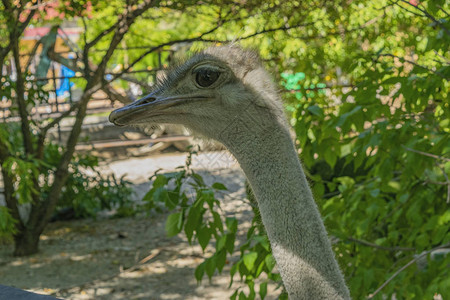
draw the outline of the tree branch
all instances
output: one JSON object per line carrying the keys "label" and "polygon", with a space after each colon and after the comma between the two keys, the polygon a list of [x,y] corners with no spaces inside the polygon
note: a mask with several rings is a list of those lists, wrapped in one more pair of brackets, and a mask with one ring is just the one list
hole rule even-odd
{"label": "tree branch", "polygon": [[283,30],[287,30],[295,28],[305,27],[310,26],[315,24],[315,22],[309,22],[311,23],[298,24],[290,26],[289,24],[274,28],[266,29],[261,30],[254,33],[241,38],[236,39],[239,40],[237,41],[242,40],[248,39],[255,36],[267,33],[272,32]]}
{"label": "tree branch", "polygon": [[391,251],[413,251],[417,250],[415,248],[401,247],[388,247],[382,246],[363,240],[356,239],[352,237],[350,237],[346,239],[360,244],[363,245],[378,249],[382,250]]}
{"label": "tree branch", "polygon": [[38,135],[37,147],[37,151],[36,151],[38,160],[43,158],[45,142],[46,136],[49,130],[58,124],[59,124],[62,119],[67,117],[79,107],[80,103],[81,102],[77,102],[77,103],[71,106],[70,109],[66,111],[49,123],[44,127],[40,129],[40,131]]}
{"label": "tree branch", "polygon": [[212,29],[199,35],[199,36],[192,38],[188,38],[170,41],[150,48],[150,49],[146,51],[142,54],[130,64],[121,72],[116,74],[115,75],[108,83],[109,83],[119,78],[124,74],[129,72],[134,66],[148,55],[165,47],[173,45],[180,43],[184,43],[197,41],[214,42],[216,41],[211,40],[206,40],[202,39],[204,35],[211,33],[219,28],[219,26],[217,26]]}
{"label": "tree branch", "polygon": [[[53,51],[49,51],[48,56],[53,60],[71,69],[82,73],[83,69],[77,66],[76,65],[76,60],[68,59],[58,54],[60,53],[56,53]],[[116,100],[122,103],[126,104],[131,102],[128,98],[123,96],[119,93],[114,90],[110,85],[105,84],[104,86],[103,84],[101,89],[110,97],[110,100]],[[77,108],[78,107],[71,107],[69,114]],[[52,124],[52,126],[56,126],[56,122],[55,124]],[[58,122],[62,119],[58,118]],[[57,119],[53,120],[56,121]],[[64,115],[63,118],[65,117]],[[45,135],[44,138],[45,140]]]}
{"label": "tree branch", "polygon": [[146,90],[148,91],[152,89],[152,87],[148,84],[137,79],[133,77],[127,76],[121,76],[121,79],[138,85],[142,87]]}
{"label": "tree branch", "polygon": [[401,2],[413,7],[413,8],[418,10],[424,14],[424,15],[435,23],[444,30],[445,33],[450,36],[450,30],[441,22],[440,22],[436,19],[424,8],[419,8],[417,4],[417,6],[412,4],[412,3],[405,0],[400,0]]}
{"label": "tree branch", "polygon": [[403,148],[408,151],[423,155],[429,157],[431,157],[437,160],[439,160],[450,161],[450,159],[442,156],[435,155],[430,153],[424,152],[407,147],[403,145],[402,146]]}
{"label": "tree branch", "polygon": [[47,51],[47,56],[52,60],[59,63],[59,64],[63,65],[72,70],[79,72],[83,72],[83,70],[82,68],[77,66],[77,61],[74,59],[65,58],[58,53],[53,50],[55,49],[49,49],[48,53]]}
{"label": "tree branch", "polygon": [[[29,14],[24,22],[19,25],[21,26],[13,26],[11,33],[15,30],[15,34],[17,35],[17,39],[18,39],[28,25],[35,13],[33,9]],[[0,79],[3,75],[2,74],[4,60],[5,58],[11,50],[13,45],[12,44],[11,39],[10,41],[5,47],[1,47],[0,50]],[[11,8],[8,1],[6,0],[2,0],[3,5],[8,9],[6,10],[11,10]],[[11,17],[10,22],[16,21],[12,19],[13,15],[11,11],[10,16]]]}
{"label": "tree branch", "polygon": [[88,50],[94,46],[105,36],[115,30],[118,25],[118,22],[117,22],[99,34],[91,41],[87,43],[86,43],[84,48],[86,51],[86,49]]}
{"label": "tree branch", "polygon": [[85,90],[85,91],[78,103],[78,109],[73,126],[66,144],[65,150],[56,168],[54,176],[54,180],[47,197],[47,201],[33,205],[28,222],[28,226],[34,228],[35,232],[41,234],[50,219],[59,199],[61,191],[66,181],[69,174],[68,171],[68,167],[75,151],[75,147],[82,129],[83,121],[86,115],[87,105],[92,94],[90,90]]}
{"label": "tree branch", "polygon": [[[148,55],[165,47],[174,45],[180,43],[185,43],[199,41],[205,42],[220,43],[226,43],[233,42],[230,40],[203,39],[203,37],[215,31],[222,26],[225,22],[229,22],[226,20],[209,30],[200,34],[197,37],[175,40],[160,44],[160,45],[152,47],[146,51],[142,54],[136,59],[126,68],[121,72],[115,75],[109,82],[111,82],[119,78],[124,74],[128,72],[131,68]],[[254,33],[237,39],[237,41],[242,40],[248,39],[265,33],[291,29],[294,28],[309,26],[315,23],[311,23],[299,24],[291,26],[285,25],[276,28],[266,29]]]}
{"label": "tree branch", "polygon": [[450,247],[450,244],[446,244],[434,248],[423,253],[417,256],[402,267],[398,270],[387,280],[373,293],[368,296],[368,299],[372,299],[376,295],[389,283],[404,270],[409,267],[409,266],[423,257],[434,251],[442,248],[446,248]]}
{"label": "tree branch", "polygon": [[429,72],[435,74],[444,79],[448,80],[449,78],[439,72],[433,70],[425,66],[419,64],[413,61],[405,59],[405,58],[394,55],[394,54],[387,53],[385,54],[379,54],[379,57],[390,57],[399,59],[402,62],[406,62],[413,65],[428,71]]}
{"label": "tree branch", "polygon": [[399,0],[395,1],[394,3],[394,1],[390,1],[391,3],[392,4],[397,6],[404,10],[405,10],[410,13],[416,16],[421,17],[425,17],[425,15],[419,14],[413,11],[412,11],[409,9],[400,5],[399,3],[398,5]]}
{"label": "tree branch", "polygon": [[130,27],[135,21],[138,17],[151,7],[155,3],[151,0],[145,0],[134,9],[132,9],[132,6],[128,6],[123,13],[119,17],[117,24],[116,30],[107,51],[95,72],[92,80],[96,83],[103,77],[105,72],[107,63],[110,59],[114,52],[117,47],[122,40],[124,36],[128,31]]}
{"label": "tree branch", "polygon": [[18,105],[19,113],[21,120],[21,127],[23,136],[23,140],[25,151],[25,153],[29,154],[33,153],[33,147],[32,143],[30,126],[28,118],[29,116],[27,109],[27,106],[25,98],[25,89],[24,84],[25,84],[22,72],[21,67],[19,52],[19,44],[18,40],[19,36],[13,28],[10,34],[10,42],[12,45],[13,56],[16,70],[17,77],[16,82],[16,97]]}
{"label": "tree branch", "polygon": [[28,70],[32,62],[35,57],[36,52],[40,44],[40,43],[38,40],[34,45],[30,55],[27,62],[25,66],[24,72],[25,74],[28,73]]}
{"label": "tree branch", "polygon": [[[17,206],[18,200],[13,196],[14,192],[14,184],[13,180],[10,176],[5,168],[1,167],[1,171],[3,179],[4,187],[4,197],[6,205],[11,212],[13,218],[18,221],[18,230],[21,231],[24,226],[22,219],[20,217],[19,211]],[[7,146],[0,139],[0,164],[2,166],[6,159],[12,155],[8,150]]]}
{"label": "tree branch", "polygon": [[86,116],[87,109],[87,105],[92,94],[104,85],[103,79],[107,64],[124,35],[128,32],[130,25],[134,23],[135,19],[152,6],[153,0],[145,0],[132,11],[129,5],[125,11],[119,19],[118,27],[110,43],[109,49],[91,78],[89,78],[87,85],[79,102],[78,109],[73,126],[66,144],[66,149],[59,162],[54,175],[55,179],[48,194],[47,201],[39,205],[33,206],[29,221],[29,225],[34,227],[37,233],[41,233],[50,219],[58,200],[62,189],[67,179],[68,173],[68,167],[73,156],[78,138],[81,132],[83,121]]}
{"label": "tree branch", "polygon": [[122,102],[120,103],[127,104],[133,102],[133,99],[127,98],[129,97],[124,96],[118,92],[112,87],[108,84],[102,87],[102,89],[108,96],[110,100],[117,101]]}

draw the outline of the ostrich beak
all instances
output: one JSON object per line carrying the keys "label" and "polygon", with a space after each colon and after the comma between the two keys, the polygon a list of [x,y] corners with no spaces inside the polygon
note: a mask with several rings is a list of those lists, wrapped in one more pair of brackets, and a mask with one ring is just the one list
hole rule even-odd
{"label": "ostrich beak", "polygon": [[165,111],[167,108],[185,103],[191,102],[197,100],[204,100],[210,98],[203,95],[193,95],[169,97],[159,97],[154,94],[156,93],[152,93],[132,103],[111,112],[109,116],[109,121],[117,126],[124,126],[142,123],[143,120],[155,116],[161,115],[174,114],[174,112]]}

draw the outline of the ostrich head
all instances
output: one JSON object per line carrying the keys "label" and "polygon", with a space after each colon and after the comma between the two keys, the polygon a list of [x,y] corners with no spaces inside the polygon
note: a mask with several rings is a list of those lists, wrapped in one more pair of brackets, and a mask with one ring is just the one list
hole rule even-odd
{"label": "ostrich head", "polygon": [[290,298],[295,299],[350,299],[349,293],[334,257],[327,235],[298,158],[298,153],[293,144],[275,86],[255,54],[234,46],[210,48],[194,56],[183,64],[168,72],[166,79],[156,87],[151,94],[129,105],[112,112],[109,120],[117,125],[181,124],[207,137],[223,143],[235,156],[246,175],[256,196],[262,219],[272,246],[273,252]]}
{"label": "ostrich head", "polygon": [[251,51],[244,50],[236,46],[222,46],[209,48],[202,52],[195,55],[184,63],[168,71],[166,77],[155,88],[153,92],[143,98],[112,112],[109,117],[110,121],[118,126],[135,125],[170,124],[180,124],[206,137],[220,141],[228,147],[242,134],[242,140],[267,135],[267,131],[274,128],[274,125],[285,125],[284,113],[275,88],[270,76],[264,69],[257,54]]}

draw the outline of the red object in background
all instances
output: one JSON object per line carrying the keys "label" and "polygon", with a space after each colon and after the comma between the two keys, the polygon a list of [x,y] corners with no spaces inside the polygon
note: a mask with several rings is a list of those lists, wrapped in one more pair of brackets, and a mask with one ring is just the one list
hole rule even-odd
{"label": "red object in background", "polygon": [[[51,28],[49,27],[38,27],[32,28],[30,27],[24,30],[24,39],[26,40],[30,40],[39,39],[44,36],[48,34]],[[64,32],[63,33],[62,29],[58,29],[58,35],[63,35],[72,36],[70,35],[78,36],[80,33],[81,29],[77,28],[64,28]]]}
{"label": "red object in background", "polygon": [[409,3],[414,6],[418,6],[419,2],[418,0],[410,0]]}
{"label": "red object in background", "polygon": [[[39,2],[35,4],[33,9],[37,9],[40,12],[44,12],[44,20],[60,19],[64,21],[65,13],[61,12],[57,8],[61,6],[70,7],[70,2],[64,2],[63,5],[59,4],[63,1],[57,0],[47,1]],[[24,22],[27,18],[28,14],[30,13],[30,9],[25,9],[19,17],[19,22]],[[87,17],[91,18],[92,6],[91,1],[87,1],[85,10],[87,14]],[[36,13],[33,18],[36,20],[40,18],[40,14]]]}

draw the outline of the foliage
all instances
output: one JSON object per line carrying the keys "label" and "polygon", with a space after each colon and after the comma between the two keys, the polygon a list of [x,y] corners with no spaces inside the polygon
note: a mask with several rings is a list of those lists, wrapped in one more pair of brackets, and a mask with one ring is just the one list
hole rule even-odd
{"label": "foliage", "polygon": [[[430,27],[425,19],[412,16],[402,8],[385,7],[385,14],[397,22],[396,27],[384,32],[400,38],[364,38],[368,49],[352,55],[354,61],[345,66],[344,80],[354,83],[351,88],[310,95],[315,76],[294,79],[295,74],[285,76],[284,86],[292,92],[286,95],[289,104],[303,162],[310,173],[314,191],[330,234],[337,238],[334,248],[346,276],[354,298],[365,298],[400,267],[424,251],[448,245],[450,241],[450,219],[448,193],[450,165],[448,155],[450,150],[449,131],[450,109],[448,99],[450,68],[444,57],[436,60],[436,53],[441,53],[444,46],[449,44],[450,37],[441,26]],[[381,299],[382,295],[395,295],[400,299],[431,298],[437,293],[449,298],[450,284],[448,277],[449,255],[432,260],[429,255],[427,267],[423,268],[415,264],[404,270],[374,298]],[[432,1],[423,4],[423,9],[432,11]],[[434,9],[435,15],[441,15],[441,11]]]}
{"label": "foliage", "polygon": [[131,187],[131,183],[123,178],[116,178],[115,174],[107,175],[102,174],[97,170],[98,164],[98,157],[85,154],[83,155],[76,155],[73,160],[70,169],[71,173],[62,192],[61,199],[58,203],[58,207],[63,208],[70,207],[74,209],[75,217],[96,217],[97,213],[102,210],[116,210],[115,216],[120,217],[124,217],[136,215],[135,204],[131,198],[133,191]]}
{"label": "foliage", "polygon": [[[238,220],[234,217],[225,217],[221,210],[220,203],[216,198],[215,193],[228,190],[223,184],[216,182],[209,187],[204,181],[201,175],[190,169],[191,157],[196,152],[191,152],[184,167],[180,167],[178,172],[162,174],[156,173],[149,179],[153,180],[151,188],[144,198],[146,210],[162,211],[167,209],[173,212],[167,217],[165,228],[168,236],[174,236],[184,231],[189,243],[198,242],[204,252],[209,244],[214,244],[215,248],[211,256],[207,257],[195,270],[195,278],[200,282],[205,275],[210,279],[217,272],[221,273],[230,256],[234,254],[235,250],[236,236],[238,228]],[[240,246],[240,258],[233,263],[230,272],[231,279],[230,286],[233,284],[234,274],[238,273],[249,289],[249,294],[245,295],[244,291],[237,289],[231,299],[255,299],[256,295],[255,286],[255,281],[263,272],[268,278],[259,283],[259,295],[263,300],[266,295],[268,280],[281,281],[280,274],[272,272],[275,262],[270,250],[269,242],[259,218],[259,213],[256,213],[246,236],[247,240]]]}
{"label": "foliage", "polygon": [[[129,216],[135,213],[133,202],[130,198],[133,193],[129,182],[121,178],[117,179],[114,175],[103,176],[97,169],[99,161],[97,157],[86,154],[76,154],[70,165],[68,179],[58,202],[57,210],[70,208],[74,210],[75,217],[94,217],[98,211],[116,209],[118,216]],[[15,186],[14,196],[18,198],[18,204],[22,205],[32,202],[32,194],[39,193],[46,196],[49,192],[55,171],[63,151],[60,146],[54,143],[47,143],[42,161],[34,158],[24,159],[20,157],[22,144],[20,137],[18,123],[7,123],[0,126],[0,134],[8,138],[8,147],[17,151],[17,156],[11,156],[3,163],[2,167],[9,172]],[[13,225],[17,223],[6,208],[1,210],[2,220],[0,230],[6,237],[10,237],[17,231]],[[40,191],[34,190],[34,181],[39,181]]]}
{"label": "foliage", "polygon": [[[449,255],[437,255],[439,248],[447,248],[450,241],[450,217],[448,209],[449,163],[449,108],[448,97],[450,71],[448,53],[449,36],[448,21],[449,4],[444,1],[398,2],[382,1],[377,2],[353,1],[342,5],[312,8],[303,22],[315,24],[302,31],[273,31],[261,38],[242,41],[257,48],[268,65],[279,72],[290,120],[295,129],[302,160],[311,181],[312,187],[333,242],[333,246],[355,299],[370,297],[384,282],[388,283],[372,297],[380,299],[394,295],[401,299],[430,298],[439,293],[444,299],[449,297],[450,285],[448,278]],[[276,24],[271,18],[280,20],[281,10],[271,16],[263,13],[245,22],[246,29],[257,28],[260,20],[268,24]],[[247,267],[261,262],[266,252],[246,248],[240,257],[247,257]],[[423,253],[427,254],[425,263],[416,263],[416,258]],[[293,12],[288,22],[295,23],[301,16]],[[231,272],[241,271],[235,264]],[[409,263],[408,267],[396,273],[401,267]],[[216,36],[223,37],[220,30]],[[245,297],[256,297],[251,293]],[[179,226],[186,220],[181,219]]]}
{"label": "foliage", "polygon": [[12,235],[16,232],[16,228],[15,226],[17,221],[13,218],[9,212],[7,207],[3,206],[0,206],[0,243],[4,240],[8,241],[11,240]]}
{"label": "foliage", "polygon": [[[77,171],[83,164],[75,153],[75,148],[82,129],[83,121],[87,114],[88,104],[94,93],[101,89],[113,100],[130,101],[108,84],[106,76],[114,64],[113,57],[119,45],[126,37],[131,26],[145,13],[151,9],[171,5],[158,1],[113,1],[106,6],[116,6],[121,12],[111,11],[108,20],[113,25],[87,40],[89,32],[82,34],[83,48],[81,49],[63,35],[59,37],[68,49],[75,53],[72,58],[66,53],[57,53],[56,38],[60,25],[76,18],[84,25],[94,9],[97,13],[106,3],[101,1],[45,1],[38,4],[35,0],[21,1],[4,0],[0,2],[0,92],[1,102],[5,101],[12,116],[18,120],[18,137],[21,145],[12,148],[6,122],[2,122],[0,145],[0,160],[6,206],[8,211],[3,209],[2,214],[8,213],[16,221],[14,237],[15,245],[15,255],[27,255],[36,253],[38,249],[39,237],[50,220],[63,194],[72,198],[65,203],[74,206],[79,215],[92,214],[102,207],[112,205],[104,199],[116,201],[120,209],[119,214],[126,215],[134,213],[131,202],[123,201],[121,197],[129,198],[129,190],[123,188],[125,181],[111,177],[102,180],[97,172],[95,179],[86,177]],[[36,80],[47,75],[51,61],[57,62],[84,76],[76,80],[81,94],[77,101],[68,101],[64,106],[69,108],[53,119],[41,119],[35,115],[36,107],[49,100],[49,89],[54,89],[45,84],[46,80]],[[60,124],[62,120],[74,114],[73,122],[68,138],[60,147],[50,144],[47,139],[49,131]],[[52,26],[49,34],[31,44],[23,40],[24,32],[32,26],[41,27]],[[106,41],[107,50],[99,59],[91,50]],[[22,218],[20,214],[20,205],[30,203],[30,212],[28,217]],[[126,75],[126,69],[119,76]]]}

